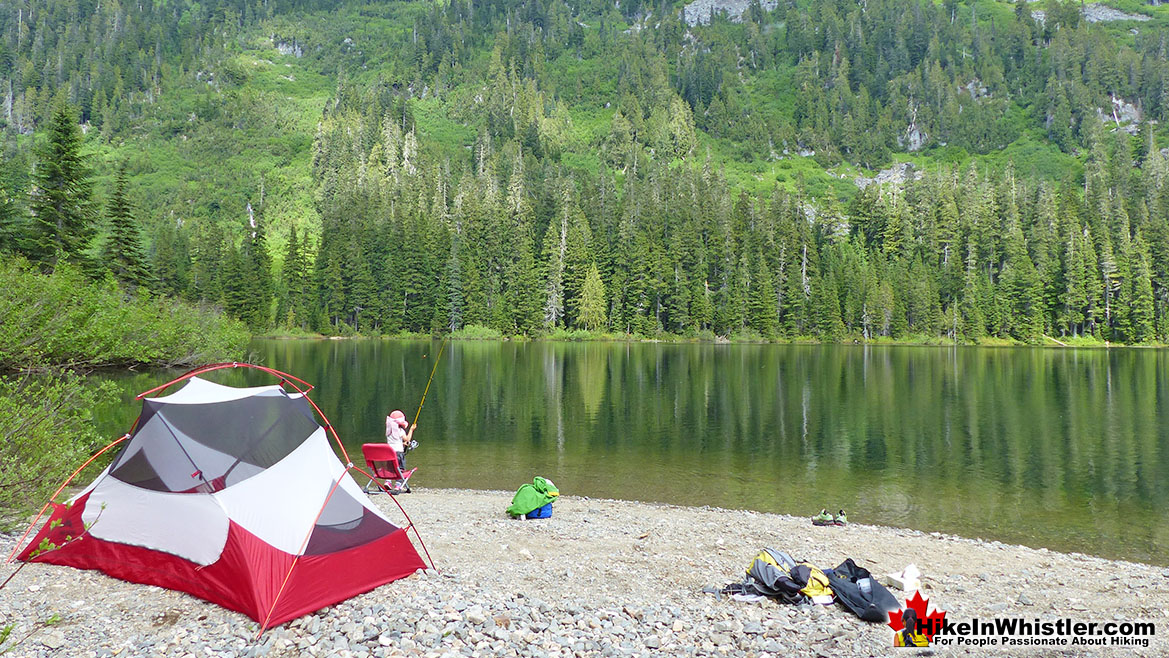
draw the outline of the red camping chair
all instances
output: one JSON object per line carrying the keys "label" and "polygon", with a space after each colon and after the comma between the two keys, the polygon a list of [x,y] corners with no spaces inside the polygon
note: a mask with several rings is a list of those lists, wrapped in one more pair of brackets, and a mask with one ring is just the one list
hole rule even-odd
{"label": "red camping chair", "polygon": [[410,492],[408,481],[417,468],[403,472],[400,467],[396,451],[389,445],[385,443],[367,443],[362,445],[362,452],[367,466],[374,477],[366,485],[364,490],[367,494],[379,491],[387,491],[392,494]]}

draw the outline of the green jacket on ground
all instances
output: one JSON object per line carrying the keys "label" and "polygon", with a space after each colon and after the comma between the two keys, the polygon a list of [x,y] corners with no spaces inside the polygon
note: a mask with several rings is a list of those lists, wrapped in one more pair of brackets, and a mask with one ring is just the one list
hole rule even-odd
{"label": "green jacket on ground", "polygon": [[552,502],[559,495],[559,491],[550,480],[537,476],[531,484],[524,484],[517,491],[510,506],[506,510],[509,515],[513,517],[523,516]]}

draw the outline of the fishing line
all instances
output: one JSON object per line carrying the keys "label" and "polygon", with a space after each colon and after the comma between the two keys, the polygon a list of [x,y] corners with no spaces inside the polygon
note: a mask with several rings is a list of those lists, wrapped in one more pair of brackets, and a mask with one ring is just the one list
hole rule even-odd
{"label": "fishing line", "polygon": [[435,360],[431,375],[425,388],[424,392],[414,419],[414,426],[416,424],[430,387],[436,372],[440,360],[449,337],[444,339],[440,347],[440,350]]}

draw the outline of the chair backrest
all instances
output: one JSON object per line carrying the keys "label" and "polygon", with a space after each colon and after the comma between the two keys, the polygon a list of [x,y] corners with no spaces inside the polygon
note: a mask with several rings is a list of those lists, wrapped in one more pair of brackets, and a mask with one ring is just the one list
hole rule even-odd
{"label": "chair backrest", "polygon": [[396,451],[386,443],[368,443],[362,445],[362,453],[368,467],[376,477],[384,479],[401,479],[403,475],[400,469]]}

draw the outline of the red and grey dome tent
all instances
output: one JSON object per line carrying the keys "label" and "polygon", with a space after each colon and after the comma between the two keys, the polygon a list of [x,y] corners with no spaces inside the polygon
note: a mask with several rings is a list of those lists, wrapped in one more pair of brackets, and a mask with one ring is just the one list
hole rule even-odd
{"label": "red and grey dome tent", "polygon": [[[206,366],[141,395],[143,408],[131,432],[114,443],[125,443],[113,461],[91,484],[65,504],[54,503],[50,519],[16,557],[21,560],[100,570],[115,578],[179,590],[245,614],[260,623],[263,630],[404,577],[426,566],[405,532],[375,508],[348,472],[354,467],[329,422],[306,394],[312,387],[290,375],[259,366],[235,363]],[[255,368],[280,377],[280,384],[249,388],[228,387],[199,378],[197,374],[233,366]],[[180,382],[184,385],[168,396],[146,397]],[[337,460],[326,433],[331,433],[347,463]]]}

